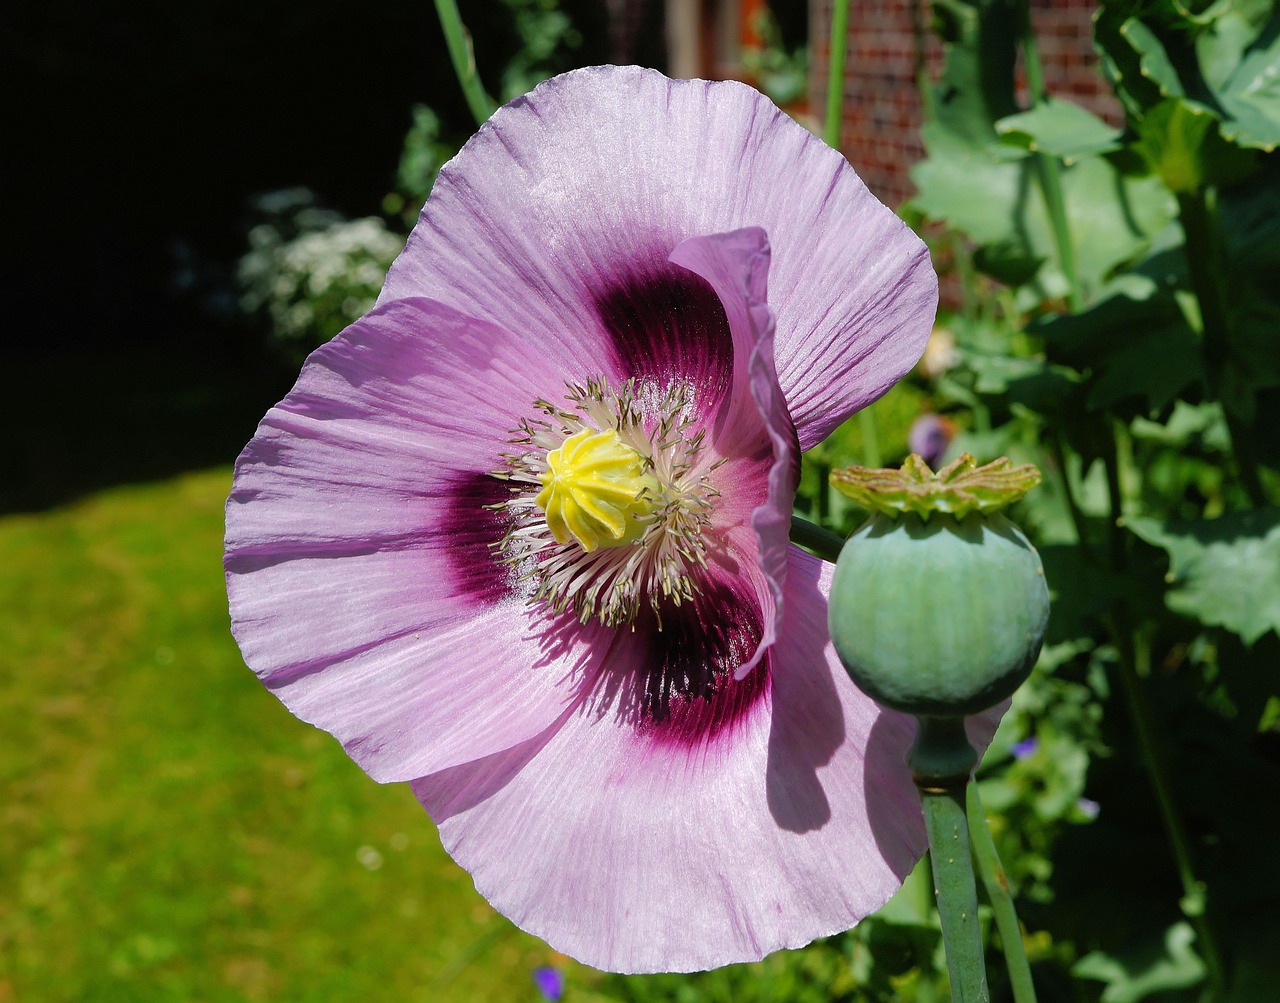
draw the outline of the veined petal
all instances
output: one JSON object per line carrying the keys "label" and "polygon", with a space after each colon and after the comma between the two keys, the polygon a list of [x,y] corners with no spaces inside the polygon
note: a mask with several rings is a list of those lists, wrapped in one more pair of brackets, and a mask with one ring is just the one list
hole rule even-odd
{"label": "veined petal", "polygon": [[730,712],[707,704],[702,713],[721,716],[717,726],[696,734],[686,723],[672,728],[635,727],[610,704],[585,703],[541,735],[501,754],[417,780],[413,788],[439,826],[446,849],[473,874],[480,893],[523,928],[588,964],[623,972],[695,970],[753,958],[845,929],[887,901],[923,850],[925,839],[918,797],[903,760],[915,727],[908,717],[880,710],[851,684],[828,642],[825,617],[831,569],[792,547],[782,633],[769,653],[767,677],[735,684],[750,687]]}
{"label": "veined petal", "polygon": [[589,348],[592,355],[611,356],[610,375],[636,376],[636,355],[687,374],[723,372],[723,345],[699,328],[680,325],[677,295],[664,323],[660,353],[629,337],[611,307],[620,288],[674,281],[667,257],[686,238],[758,226],[767,231],[773,250],[769,300],[777,320],[777,372],[804,449],[818,442],[855,410],[871,402],[908,371],[924,350],[936,307],[936,281],[923,243],[868,191],[845,160],[755,91],[738,83],[668,79],[657,72],[631,67],[594,67],[561,75],[499,110],[443,170],[407,247],[390,272],[379,302],[424,294],[534,338],[555,353]]}
{"label": "veined petal", "polygon": [[[296,714],[331,731],[376,779],[408,779],[439,823],[445,843],[499,909],[577,958],[615,970],[687,970],[751,958],[845,928],[889,897],[923,845],[918,803],[901,759],[913,730],[907,719],[879,711],[849,683],[826,638],[827,569],[786,543],[800,447],[811,445],[904,373],[925,346],[937,292],[922,244],[866,191],[844,159],[741,84],[673,81],[639,68],[596,68],[560,76],[500,110],[445,169],[373,312],[310,358],[294,390],[265,420],[239,462],[228,510],[227,571],[234,630],[250,665]],[[629,502],[635,537],[592,548],[550,526],[537,497],[547,484],[548,457],[576,434],[612,430],[642,461],[646,483]],[[583,480],[581,508],[604,505]]]}
{"label": "veined petal", "polygon": [[228,502],[225,564],[234,632],[249,665],[295,714],[337,736],[358,763],[379,780],[403,780],[510,747],[547,727],[575,697],[574,680],[590,660],[589,631],[567,632],[525,605],[490,552],[503,530],[487,506],[506,497],[505,487],[490,475],[516,422],[539,395],[563,385],[570,360],[552,358],[532,343],[438,303],[416,299],[394,302],[368,315],[310,357],[293,390],[264,420],[237,463],[234,488]]}

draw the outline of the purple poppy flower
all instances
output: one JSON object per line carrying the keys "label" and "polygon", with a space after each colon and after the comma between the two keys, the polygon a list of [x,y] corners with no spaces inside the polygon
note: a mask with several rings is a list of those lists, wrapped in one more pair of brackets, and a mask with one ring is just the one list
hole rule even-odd
{"label": "purple poppy flower", "polygon": [[292,392],[267,415],[238,462],[228,507],[226,566],[234,632],[250,667],[296,715],[331,732],[377,781],[408,781],[482,894],[518,924],[583,962],[618,971],[693,970],[748,959],[846,929],[890,897],[925,845],[919,807],[902,759],[914,725],[864,699],[841,669],[826,635],[826,601],[832,569],[787,542],[799,455],[904,375],[922,352],[933,319],[937,287],[923,243],[871,196],[846,162],[754,91],[739,84],[678,81],[635,68],[592,68],[559,76],[499,110],[444,170],[374,310],[309,358]]}

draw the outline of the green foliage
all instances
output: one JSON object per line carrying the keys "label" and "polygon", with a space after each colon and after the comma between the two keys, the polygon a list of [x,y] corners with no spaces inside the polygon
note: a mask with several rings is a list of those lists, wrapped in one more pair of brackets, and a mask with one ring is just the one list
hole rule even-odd
{"label": "green foliage", "polygon": [[237,267],[241,307],[246,313],[263,315],[269,323],[272,342],[287,357],[298,363],[313,349],[336,335],[371,308],[390,264],[403,247],[404,240],[376,216],[352,221],[317,205],[314,194],[304,189],[289,189],[259,197],[256,207],[261,219],[248,233],[250,249],[240,260]]}
{"label": "green foliage", "polygon": [[769,8],[765,7],[758,11],[755,20],[756,31],[762,43],[759,48],[745,49],[742,54],[742,65],[758,88],[780,106],[785,107],[803,99],[808,92],[809,66],[809,51],[807,46],[801,46],[793,50],[787,50],[776,19]]}
{"label": "green foliage", "polygon": [[582,45],[582,35],[557,0],[500,0],[513,26],[520,45],[503,67],[499,92],[503,103],[526,93],[543,80],[559,72],[572,68],[572,53]]}
{"label": "green foliage", "polygon": [[[1280,721],[1280,371],[1280,102],[1280,22],[1274,4],[1260,0],[1222,0],[1193,10],[1179,3],[1103,0],[1095,18],[1095,45],[1127,119],[1118,129],[1058,97],[1022,110],[1010,104],[1008,43],[994,7],[963,3],[947,27],[945,85],[924,135],[929,157],[915,168],[915,210],[960,232],[974,270],[1007,287],[969,286],[962,315],[949,319],[959,363],[932,386],[931,402],[963,428],[951,449],[1039,464],[1046,482],[1021,503],[1018,516],[1041,552],[1053,602],[1045,651],[1029,685],[1021,691],[981,774],[982,792],[1027,925],[1049,945],[1034,972],[1041,987],[1072,985],[1072,999],[1271,999],[1280,993],[1273,960],[1260,945],[1280,936],[1280,882],[1254,853],[1275,801],[1256,794],[1280,779],[1280,748],[1270,736]],[[1248,934],[1237,936],[1241,914],[1251,916]],[[1000,40],[987,52],[977,39]]]}
{"label": "green foliage", "polygon": [[1202,981],[1206,972],[1203,962],[1196,955],[1192,947],[1195,935],[1190,925],[1182,921],[1166,930],[1162,941],[1122,956],[1113,956],[1098,950],[1081,959],[1071,970],[1077,977],[1105,982],[1107,986],[1101,997],[1102,1003],[1137,1003],[1154,993],[1193,986]]}
{"label": "green foliage", "polygon": [[412,110],[412,124],[405,137],[403,149],[397,168],[395,189],[384,198],[382,210],[390,216],[398,216],[403,227],[407,230],[413,226],[433,186],[440,169],[457,152],[458,146],[442,139],[442,125],[438,116],[430,107],[419,103]]}
{"label": "green foliage", "polygon": [[1120,132],[1083,108],[1070,102],[1051,99],[1029,110],[1005,117],[995,123],[996,130],[1004,140],[1030,150],[1061,158],[1068,163],[1086,157],[1110,152],[1119,148]]}
{"label": "green foliage", "polygon": [[1165,599],[1170,609],[1208,625],[1226,627],[1251,645],[1269,631],[1280,632],[1280,506],[1265,509],[1238,511],[1210,520],[1160,522],[1148,519],[1129,519],[1128,528],[1144,540],[1168,552],[1170,560],[1168,579],[1172,587]]}

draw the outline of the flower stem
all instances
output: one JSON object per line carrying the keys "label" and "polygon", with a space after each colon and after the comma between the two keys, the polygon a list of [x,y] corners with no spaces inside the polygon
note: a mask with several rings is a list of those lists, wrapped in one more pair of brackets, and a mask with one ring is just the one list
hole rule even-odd
{"label": "flower stem", "polygon": [[820,526],[793,514],[789,533],[791,541],[815,554],[824,560],[833,563],[838,559],[844,540],[836,534]]}
{"label": "flower stem", "polygon": [[870,405],[858,412],[859,424],[862,441],[862,454],[863,466],[874,469],[882,467],[882,454],[880,449],[877,419]]}
{"label": "flower stem", "polygon": [[[1072,312],[1080,312],[1083,308],[1083,299],[1080,291],[1074,251],[1068,226],[1061,179],[1062,166],[1059,159],[1039,152],[1036,156],[1037,174],[1049,217],[1059,264],[1068,286],[1068,302]],[[1040,104],[1046,101],[1047,93],[1030,14],[1029,0],[1023,0],[1020,12],[1020,24],[1024,71],[1033,104]]]}
{"label": "flower stem", "polygon": [[[840,150],[846,57],[848,41],[849,0],[833,0],[829,53],[827,89],[823,139],[832,148]],[[858,413],[863,446],[862,465],[873,468],[880,467],[882,462],[876,419],[869,407],[865,407]]]}
{"label": "flower stem", "polygon": [[826,104],[823,137],[827,144],[835,149],[840,150],[845,68],[848,33],[849,0],[834,0],[833,5],[828,65],[827,98]]}
{"label": "flower stem", "polygon": [[[1185,235],[1184,252],[1193,291],[1199,304],[1203,337],[1202,350],[1211,390],[1217,399],[1223,400],[1223,376],[1230,356],[1230,326],[1226,305],[1228,298],[1221,281],[1224,273],[1214,219],[1203,191],[1178,194],[1179,218]],[[1230,402],[1224,400],[1223,409],[1240,482],[1254,507],[1267,505],[1267,497],[1257,469],[1258,463],[1248,428],[1235,415]]]}
{"label": "flower stem", "polygon": [[[1133,628],[1126,605],[1121,601],[1106,621],[1118,654],[1120,683],[1178,871],[1183,893],[1181,907],[1196,933],[1197,944],[1205,962],[1209,983],[1209,998],[1215,997],[1223,984],[1224,974],[1221,951],[1205,914],[1206,886],[1197,877],[1188,837],[1174,797],[1168,762],[1158,736],[1158,726],[1140,678],[1149,672],[1150,642],[1146,632]],[[1122,493],[1117,452],[1113,444],[1104,454],[1110,510],[1109,527],[1109,553],[1112,570],[1121,575],[1127,570],[1127,554],[1121,507]]]}
{"label": "flower stem", "polygon": [[1024,949],[1021,927],[1017,916],[1005,873],[989,828],[977,784],[969,783],[967,804],[969,833],[978,867],[987,895],[992,907],[1003,947],[1015,1003],[1037,1003],[1029,964]]}
{"label": "flower stem", "polygon": [[496,107],[494,101],[486,94],[477,73],[470,35],[462,22],[455,0],[435,0],[435,4],[453,66],[469,108],[478,125],[482,125],[492,114]]}
{"label": "flower stem", "polygon": [[953,1003],[987,1003],[989,997],[977,908],[976,888],[965,808],[965,789],[978,756],[966,738],[963,717],[919,717],[915,742],[907,754],[907,761],[921,795]]}

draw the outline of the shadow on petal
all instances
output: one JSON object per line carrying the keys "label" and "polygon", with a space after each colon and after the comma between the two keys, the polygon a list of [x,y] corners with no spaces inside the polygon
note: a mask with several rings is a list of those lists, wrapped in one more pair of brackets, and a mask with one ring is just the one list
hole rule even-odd
{"label": "shadow on petal", "polygon": [[[826,601],[816,586],[818,564],[791,562],[788,574],[782,641],[772,650],[773,666],[773,713],[769,739],[765,782],[769,812],[780,827],[796,834],[821,829],[831,818],[831,808],[818,773],[847,739],[842,709],[825,653],[828,637],[825,621]],[[821,623],[815,619],[814,611],[822,613]]]}
{"label": "shadow on petal", "polygon": [[905,760],[907,751],[914,739],[916,726],[912,717],[893,711],[883,710],[871,728],[866,753],[864,779],[866,789],[868,817],[871,829],[882,856],[894,871],[905,878],[927,846],[922,811],[918,795]]}

